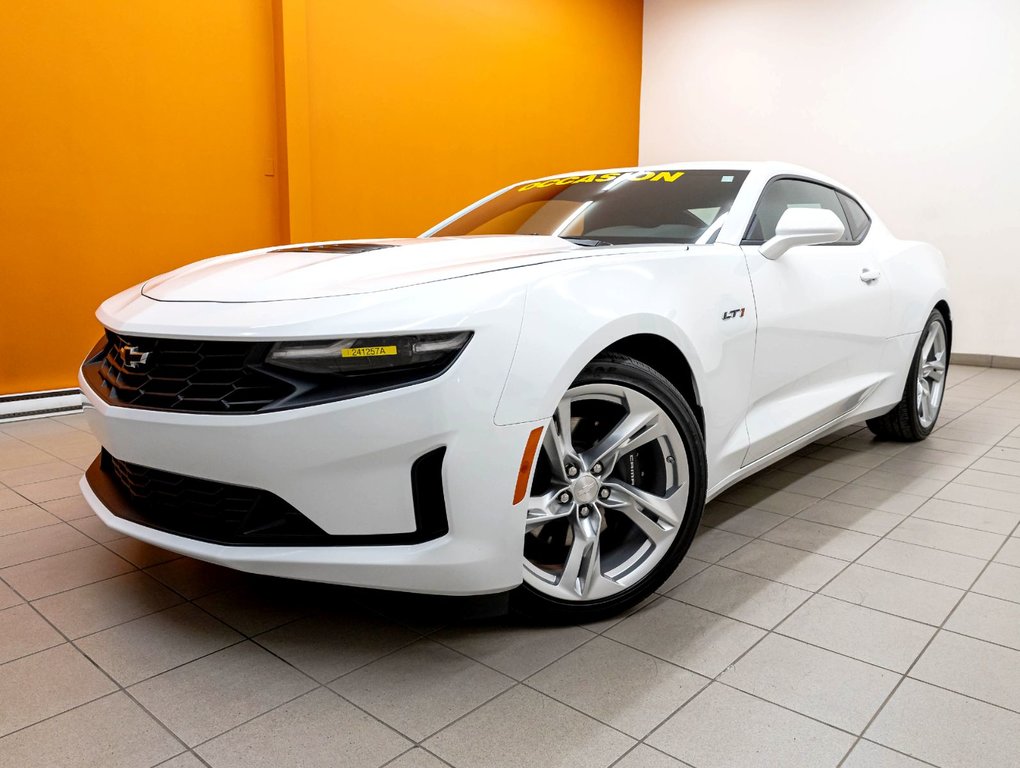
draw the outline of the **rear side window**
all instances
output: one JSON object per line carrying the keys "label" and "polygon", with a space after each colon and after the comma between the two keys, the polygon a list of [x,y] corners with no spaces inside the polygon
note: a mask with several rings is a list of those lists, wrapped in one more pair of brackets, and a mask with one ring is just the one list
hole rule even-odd
{"label": "rear side window", "polygon": [[867,214],[856,200],[842,193],[838,193],[838,197],[845,211],[847,219],[849,223],[850,232],[854,241],[858,242],[862,240],[870,227],[871,221]]}
{"label": "rear side window", "polygon": [[852,231],[843,208],[834,190],[823,185],[799,179],[779,179],[770,182],[756,208],[744,240],[745,244],[761,244],[773,237],[780,218],[788,208],[821,208],[833,211],[844,225],[844,235],[839,242],[852,242]]}

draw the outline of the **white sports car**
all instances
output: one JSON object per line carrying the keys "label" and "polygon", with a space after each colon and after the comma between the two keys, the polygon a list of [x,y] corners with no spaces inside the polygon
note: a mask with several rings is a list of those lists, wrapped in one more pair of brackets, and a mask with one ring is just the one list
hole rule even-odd
{"label": "white sports car", "polygon": [[82,366],[79,380],[102,452],[81,481],[84,495],[103,522],[120,532],[179,553],[251,572],[368,587],[453,595],[507,592],[520,611],[549,619],[588,620],[623,609],[642,599],[674,570],[691,543],[706,499],[834,429],[863,419],[882,438],[920,441],[932,431],[941,403],[952,334],[944,259],[932,245],[896,239],[866,204],[839,184],[806,169],[778,163],[692,163],[576,173],[514,184],[459,212],[417,238],[326,242],[270,248],[201,261],[131,288],[103,303],[96,315],[108,331]]}

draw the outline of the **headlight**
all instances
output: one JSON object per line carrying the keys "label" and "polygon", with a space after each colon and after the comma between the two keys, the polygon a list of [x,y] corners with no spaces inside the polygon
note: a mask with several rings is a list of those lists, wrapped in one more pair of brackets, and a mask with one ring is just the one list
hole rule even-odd
{"label": "headlight", "polygon": [[350,374],[395,373],[404,369],[425,368],[444,368],[456,358],[471,338],[473,332],[465,332],[377,337],[357,337],[320,341],[285,341],[274,344],[264,361],[269,365],[314,374]]}

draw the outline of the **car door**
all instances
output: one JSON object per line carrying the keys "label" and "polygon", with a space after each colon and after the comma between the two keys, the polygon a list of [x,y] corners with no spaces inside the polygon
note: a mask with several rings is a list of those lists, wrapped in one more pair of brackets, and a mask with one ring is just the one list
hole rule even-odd
{"label": "car door", "polygon": [[[851,198],[826,185],[805,179],[787,177],[770,180],[758,202],[742,247],[753,286],[758,324],[748,414],[749,449],[744,459],[744,466],[835,420],[855,408],[881,381],[880,364],[890,321],[891,294],[880,274],[879,253],[867,240],[867,216]],[[793,247],[774,261],[761,256],[759,245],[773,236],[780,216],[790,207],[817,207],[832,210],[845,225],[844,238],[832,244]]]}

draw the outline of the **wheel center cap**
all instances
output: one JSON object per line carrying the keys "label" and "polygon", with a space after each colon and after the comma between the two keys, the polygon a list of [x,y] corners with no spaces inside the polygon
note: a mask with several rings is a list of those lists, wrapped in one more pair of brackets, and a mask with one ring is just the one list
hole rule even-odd
{"label": "wheel center cap", "polygon": [[592,502],[597,498],[599,489],[599,483],[597,479],[590,474],[586,473],[577,478],[572,485],[573,495],[577,502],[584,504],[588,504]]}

